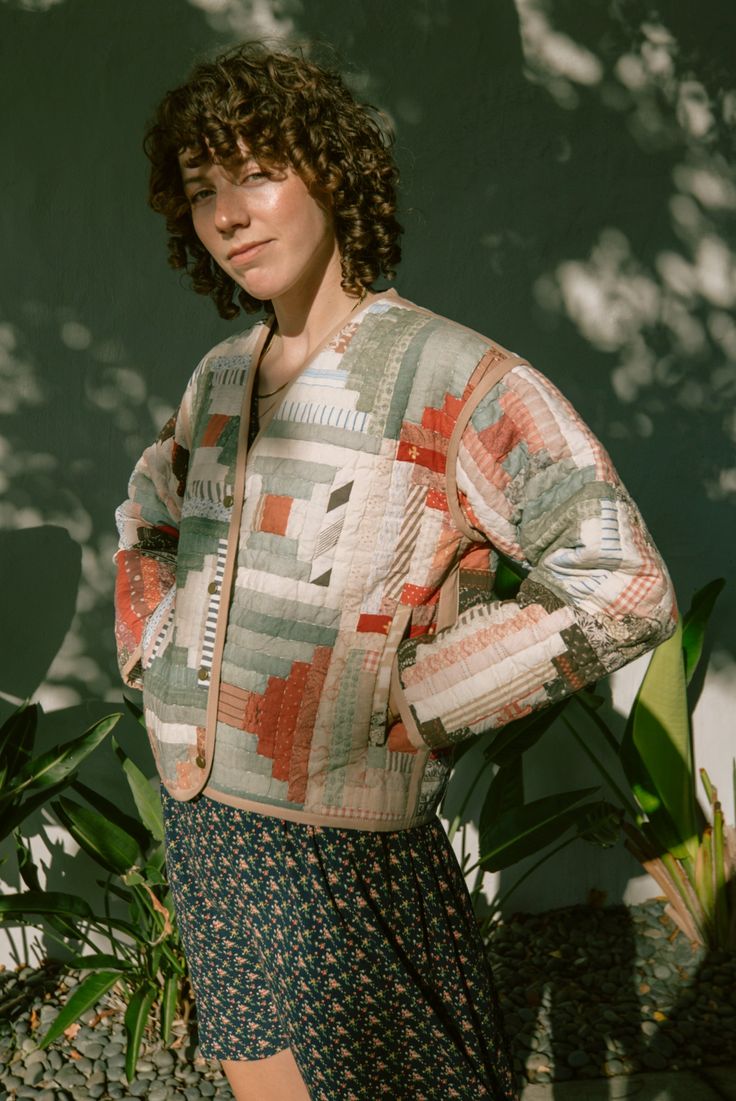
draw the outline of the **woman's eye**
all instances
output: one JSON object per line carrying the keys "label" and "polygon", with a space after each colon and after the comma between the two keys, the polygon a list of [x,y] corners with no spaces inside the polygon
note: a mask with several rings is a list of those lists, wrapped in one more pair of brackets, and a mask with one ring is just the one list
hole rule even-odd
{"label": "woman's eye", "polygon": [[267,168],[253,158],[250,158],[240,164],[236,177],[239,183],[246,183],[252,181],[257,181],[268,178],[269,174]]}
{"label": "woman's eye", "polygon": [[191,194],[189,199],[191,206],[196,205],[212,194],[212,190],[208,188],[203,188]]}
{"label": "woman's eye", "polygon": [[268,178],[266,173],[259,170],[255,170],[246,174],[244,178],[245,182],[252,180],[260,180]]}

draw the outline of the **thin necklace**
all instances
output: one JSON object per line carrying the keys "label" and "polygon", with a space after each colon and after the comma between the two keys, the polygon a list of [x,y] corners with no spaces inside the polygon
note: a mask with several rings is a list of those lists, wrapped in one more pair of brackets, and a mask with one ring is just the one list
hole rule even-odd
{"label": "thin necklace", "polygon": [[[257,397],[261,400],[275,395],[288,386],[292,379],[290,378],[283,384],[273,391],[268,393],[257,392]],[[356,302],[350,313],[354,312],[367,296],[367,292],[366,289]],[[260,367],[267,351],[271,345],[271,339],[268,344],[261,354],[258,366],[260,372]],[[278,336],[279,334],[274,331],[273,335]]]}
{"label": "thin necklace", "polygon": [[291,380],[287,380],[287,381],[275,390],[271,392],[267,393],[263,393],[259,392],[258,395],[259,398],[267,398],[272,396],[278,393],[286,387]]}

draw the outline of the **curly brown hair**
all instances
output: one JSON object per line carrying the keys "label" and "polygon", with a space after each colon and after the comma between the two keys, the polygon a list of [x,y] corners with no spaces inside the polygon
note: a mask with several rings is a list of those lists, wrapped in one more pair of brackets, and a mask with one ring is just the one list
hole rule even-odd
{"label": "curly brown hair", "polygon": [[272,311],[271,303],[258,301],[237,285],[214,261],[194,232],[190,206],[184,194],[178,157],[185,150],[192,150],[191,163],[238,161],[243,141],[260,165],[276,169],[291,166],[309,188],[321,189],[330,204],[341,261],[343,287],[348,293],[362,295],[381,274],[392,280],[401,255],[399,240],[402,228],[395,218],[398,171],[391,153],[394,136],[373,107],[357,102],[337,72],[304,58],[301,49],[273,51],[260,42],[247,42],[196,65],[186,82],[165,95],[146,131],[143,147],[151,163],[148,204],[167,219],[169,265],[188,272],[195,292],[211,295],[221,316],[230,319],[238,315],[240,306],[247,312]]}

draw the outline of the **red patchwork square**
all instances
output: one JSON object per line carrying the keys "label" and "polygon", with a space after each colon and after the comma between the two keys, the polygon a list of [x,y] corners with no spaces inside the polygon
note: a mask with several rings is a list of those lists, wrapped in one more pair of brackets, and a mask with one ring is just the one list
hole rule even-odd
{"label": "red patchwork square", "polygon": [[290,513],[293,502],[293,498],[277,495],[268,494],[264,496],[261,514],[260,530],[285,536]]}

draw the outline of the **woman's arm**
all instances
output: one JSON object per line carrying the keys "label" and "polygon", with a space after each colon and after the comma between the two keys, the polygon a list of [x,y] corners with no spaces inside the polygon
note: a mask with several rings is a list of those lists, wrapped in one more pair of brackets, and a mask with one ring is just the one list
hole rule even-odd
{"label": "woman's arm", "polygon": [[482,399],[462,434],[457,463],[457,484],[465,516],[487,541],[525,570],[526,576],[514,600],[482,602],[461,613],[454,624],[432,635],[406,639],[400,644],[392,671],[391,700],[414,746],[441,748],[554,703],[604,676],[664,641],[674,630],[678,614],[670,577],[638,510],[620,480],[605,450],[557,387],[531,366],[516,366]]}
{"label": "woman's arm", "polygon": [[191,420],[194,385],[204,365],[204,359],[193,375],[177,410],[164,426],[155,442],[142,453],[129,480],[128,497],[115,512],[119,536],[119,548],[113,557],[116,567],[115,596],[115,632],[118,662],[124,682],[130,687],[141,688],[147,629],[155,612],[174,588],[181,507],[186,481],[191,445]]}

